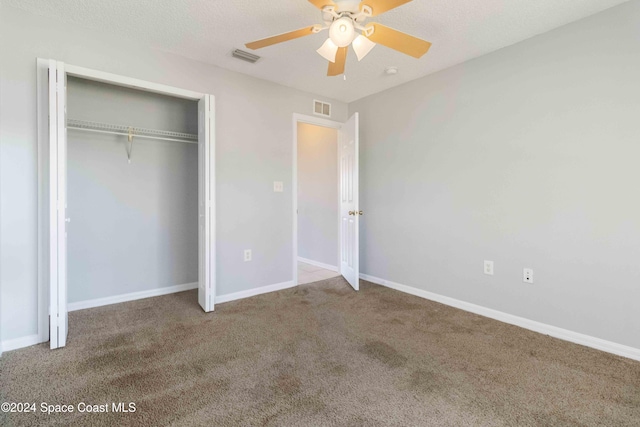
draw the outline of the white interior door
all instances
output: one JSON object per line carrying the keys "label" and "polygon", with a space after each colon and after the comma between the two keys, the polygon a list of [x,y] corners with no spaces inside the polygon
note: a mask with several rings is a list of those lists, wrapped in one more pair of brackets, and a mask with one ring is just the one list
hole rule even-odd
{"label": "white interior door", "polygon": [[205,312],[214,311],[215,281],[215,223],[213,219],[215,214],[214,198],[215,184],[215,173],[214,169],[215,161],[214,139],[215,135],[214,120],[214,96],[206,95],[198,102],[199,116],[199,138],[198,142],[199,182],[199,273],[198,302]]}
{"label": "white interior door", "polygon": [[66,115],[66,76],[64,63],[51,60],[49,64],[49,199],[49,229],[50,255],[49,274],[50,296],[50,345],[51,349],[65,346],[68,330],[67,291],[67,225],[70,220],[66,217],[67,203],[67,171],[66,158],[67,154]]}
{"label": "white interior door", "polygon": [[340,272],[355,290],[359,290],[359,217],[361,213],[359,209],[359,192],[358,188],[359,166],[358,154],[359,150],[359,122],[358,113],[355,113],[340,130],[340,255]]}

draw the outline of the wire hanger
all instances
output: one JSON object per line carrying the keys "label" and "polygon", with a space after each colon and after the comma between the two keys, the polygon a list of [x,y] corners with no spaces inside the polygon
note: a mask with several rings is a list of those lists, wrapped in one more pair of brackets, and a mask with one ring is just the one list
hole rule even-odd
{"label": "wire hanger", "polygon": [[128,141],[125,145],[129,164],[131,163],[131,157],[133,145],[133,135],[134,137],[133,128],[129,126],[128,131]]}

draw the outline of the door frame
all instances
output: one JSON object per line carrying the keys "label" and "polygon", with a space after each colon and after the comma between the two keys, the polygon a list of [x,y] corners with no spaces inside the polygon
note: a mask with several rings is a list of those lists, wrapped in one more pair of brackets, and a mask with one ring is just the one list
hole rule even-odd
{"label": "door frame", "polygon": [[[38,293],[38,313],[37,332],[38,342],[46,342],[50,340],[49,327],[49,316],[52,302],[49,293],[49,232],[49,218],[45,213],[49,208],[48,192],[49,184],[48,161],[49,157],[49,122],[48,73],[50,62],[55,60],[37,58],[36,68],[37,78],[37,113],[38,127],[37,132],[38,154],[38,266],[37,271]],[[57,61],[63,63],[66,76],[78,77],[89,80],[190,100],[207,102],[211,104],[211,118],[208,141],[211,166],[209,181],[211,222],[209,227],[210,275],[211,308],[214,304],[216,292],[216,188],[215,149],[216,143],[215,134],[215,97],[212,95],[96,70]]]}
{"label": "door frame", "polygon": [[[293,208],[292,212],[293,218],[293,236],[292,240],[293,244],[293,280],[294,286],[298,286],[298,212],[298,163],[297,159],[298,149],[298,131],[297,133],[298,123],[302,123],[340,130],[344,123],[312,116],[295,113],[293,115],[293,136],[292,181],[292,190]],[[340,253],[336,259],[338,272],[340,268]],[[340,216],[338,212],[337,223],[339,227],[340,224]],[[340,143],[340,136],[339,134],[337,143],[339,149]],[[336,203],[340,201],[339,193]],[[340,152],[338,149],[338,158],[335,160],[338,161]],[[338,190],[340,184],[338,179]],[[338,235],[338,243],[339,241],[339,233]]]}

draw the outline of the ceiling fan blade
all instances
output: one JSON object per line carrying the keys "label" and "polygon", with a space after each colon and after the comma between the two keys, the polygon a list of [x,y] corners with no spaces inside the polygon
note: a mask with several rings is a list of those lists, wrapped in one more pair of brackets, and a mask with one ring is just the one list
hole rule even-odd
{"label": "ceiling fan blade", "polygon": [[336,4],[331,0],[307,0],[311,3],[316,7],[321,10],[326,6],[334,6],[335,8]]}
{"label": "ceiling fan blade", "polygon": [[373,27],[373,33],[366,36],[369,40],[414,57],[419,58],[427,52],[431,46],[431,43],[426,41],[377,23],[371,23],[366,26],[367,30],[367,34],[371,31],[371,27]]}
{"label": "ceiling fan blade", "polygon": [[362,0],[360,4],[360,10],[363,10],[363,6],[368,6],[371,10],[371,16],[376,16],[395,8],[403,5],[413,0]]}
{"label": "ceiling fan blade", "polygon": [[336,76],[344,73],[345,68],[347,51],[347,47],[340,47],[336,53],[335,62],[329,62],[327,76]]}
{"label": "ceiling fan blade", "polygon": [[314,25],[286,33],[255,41],[244,44],[248,48],[254,50],[269,46],[283,42],[295,39],[313,34],[318,32],[314,30],[319,26]]}

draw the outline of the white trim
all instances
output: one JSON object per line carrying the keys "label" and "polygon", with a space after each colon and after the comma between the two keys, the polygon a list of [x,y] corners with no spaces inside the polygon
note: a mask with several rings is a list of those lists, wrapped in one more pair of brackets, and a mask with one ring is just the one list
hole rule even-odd
{"label": "white trim", "polygon": [[[42,172],[46,165],[48,171],[49,127],[49,117],[42,114],[37,114],[37,134],[38,170],[37,227],[37,251],[38,255],[37,266],[38,302],[38,330],[39,342],[49,342],[49,302],[48,275],[44,273],[48,266],[48,249],[48,234],[45,239],[45,234],[48,230],[49,216],[47,207],[47,215],[44,215],[43,209],[49,205],[45,202],[45,194],[48,194],[47,180],[43,179]],[[49,106],[48,76],[49,72],[49,60],[37,58],[37,111],[48,110]]]}
{"label": "white trim", "polygon": [[298,261],[328,270],[336,272],[340,272],[337,266],[331,265],[316,261],[301,257],[296,258]]}
{"label": "white trim", "polygon": [[[297,176],[298,174],[297,153],[298,137],[297,128],[298,123],[305,123],[325,127],[337,129],[342,128],[343,123],[317,117],[294,113],[292,123],[293,130],[292,133],[293,137],[292,146],[292,192],[293,208],[292,212],[293,218],[292,242],[293,254],[292,264],[293,276],[293,283],[297,285],[298,281],[298,270],[297,266],[298,256],[298,190]],[[339,216],[338,223],[339,225]]]}
{"label": "white trim", "polygon": [[57,60],[57,118],[58,122],[56,147],[57,151],[57,228],[57,283],[57,314],[58,318],[57,325],[57,347],[65,347],[68,334],[68,299],[67,294],[68,286],[67,261],[68,257],[67,244],[67,227],[68,191],[67,180],[68,176],[67,135],[67,77],[65,69],[65,63]]}
{"label": "white trim", "polygon": [[[310,124],[319,126],[332,128],[339,129],[345,124],[343,123],[319,117],[316,117],[297,113],[293,113],[293,121],[296,129],[298,122]],[[293,142],[297,142],[297,138],[295,138]]]}
{"label": "white trim", "polygon": [[360,273],[360,278],[367,281],[406,293],[444,304],[456,308],[527,329],[536,332],[617,355],[640,361],[640,349],[620,344],[561,328],[517,316],[434,293]]}
{"label": "white trim", "polygon": [[210,305],[212,312],[215,308],[215,298],[217,287],[217,226],[216,203],[217,199],[216,194],[216,178],[217,174],[216,153],[216,104],[215,95],[208,95],[210,99],[210,134],[209,138],[210,183],[209,191],[210,195],[209,203],[210,215],[209,236],[210,240],[210,274],[211,280],[210,300]]}
{"label": "white trim", "polygon": [[216,296],[215,300],[217,304],[252,297],[258,295],[291,288],[298,286],[292,281],[284,282],[265,286],[228,294]]}
{"label": "white trim", "polygon": [[79,77],[86,79],[140,90],[193,100],[201,100],[206,94],[178,88],[128,77],[71,65],[66,65],[66,71],[67,75]]}
{"label": "white trim", "polygon": [[13,339],[4,341],[3,340],[1,344],[2,352],[5,352],[14,350],[34,345],[41,343],[39,334],[34,334],[23,337]]}
{"label": "white trim", "polygon": [[195,289],[198,287],[198,282],[184,284],[148,290],[95,299],[77,302],[68,303],[68,312],[91,308],[92,308],[125,302],[165,295]]}
{"label": "white trim", "polygon": [[58,203],[58,137],[59,133],[57,127],[59,122],[58,118],[57,95],[58,90],[57,79],[57,62],[49,59],[48,82],[48,120],[49,124],[48,143],[49,163],[48,186],[49,190],[48,195],[48,224],[49,266],[47,283],[49,287],[50,348],[58,348],[58,327],[60,319],[58,315],[58,265],[58,234],[59,230],[57,222],[59,204]]}

